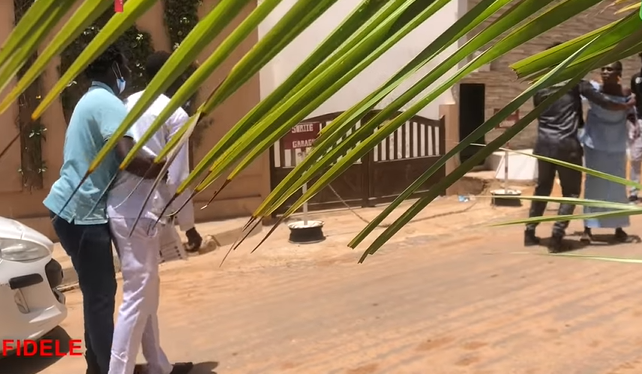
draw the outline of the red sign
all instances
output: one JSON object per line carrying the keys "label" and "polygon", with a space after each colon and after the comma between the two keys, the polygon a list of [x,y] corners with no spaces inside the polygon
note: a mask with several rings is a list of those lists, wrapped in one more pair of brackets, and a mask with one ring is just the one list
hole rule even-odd
{"label": "red sign", "polygon": [[[515,123],[519,121],[520,117],[519,114],[519,110],[516,110],[515,112],[511,114],[507,117],[499,124],[498,128],[508,128],[512,127]],[[494,109],[494,114],[497,114],[500,110],[501,109]]]}
{"label": "red sign", "polygon": [[282,139],[282,144],[284,149],[304,149],[312,146],[321,128],[321,123],[317,122],[304,122],[297,125],[288,132]]}
{"label": "red sign", "polygon": [[124,0],[114,0],[114,11],[117,13],[122,13],[123,11],[123,6]]}

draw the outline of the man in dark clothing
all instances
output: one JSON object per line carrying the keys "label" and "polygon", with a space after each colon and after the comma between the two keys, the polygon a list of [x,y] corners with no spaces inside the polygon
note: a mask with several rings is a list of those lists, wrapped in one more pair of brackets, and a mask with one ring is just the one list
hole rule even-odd
{"label": "man in dark clothing", "polygon": [[[578,165],[582,165],[582,149],[578,137],[578,128],[583,127],[582,96],[599,106],[609,109],[618,110],[634,105],[634,100],[625,104],[615,103],[593,88],[589,82],[582,81],[543,111],[538,118],[538,134],[534,154],[545,156]],[[543,161],[538,160],[538,177],[535,196],[550,196],[553,187],[556,171],[559,176],[563,196],[576,198],[580,196],[582,177],[581,172]],[[559,221],[554,224],[552,236],[548,248],[550,253],[556,253],[564,250],[562,241],[569,221]],[[524,245],[528,246],[539,245],[540,239],[534,234],[538,223],[530,223],[525,226]],[[565,83],[561,83],[536,92],[533,105],[537,106],[548,97],[562,87]],[[529,217],[538,217],[543,215],[546,207],[546,201],[533,201],[529,213]],[[560,204],[558,215],[565,215],[573,214],[575,206],[571,204]],[[553,44],[549,49],[561,44]]]}
{"label": "man in dark clothing", "polygon": [[[632,92],[636,97],[642,93],[642,70],[634,74],[631,79],[630,86]],[[636,100],[636,111],[639,117],[642,112],[642,100]],[[642,52],[637,55],[642,59]]]}

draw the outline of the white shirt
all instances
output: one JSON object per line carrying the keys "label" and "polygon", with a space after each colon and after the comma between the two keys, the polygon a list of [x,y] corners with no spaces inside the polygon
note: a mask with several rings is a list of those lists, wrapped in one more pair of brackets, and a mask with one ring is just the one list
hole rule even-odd
{"label": "white shirt", "polygon": [[[142,178],[123,170],[118,176],[108,195],[107,203],[109,215],[113,217],[136,218],[140,211],[146,198],[154,183],[153,179],[143,181],[128,199],[127,199]],[[188,142],[181,147],[177,156],[169,167],[167,183],[161,182],[150,198],[141,217],[145,217],[156,220],[178,187],[189,175],[189,163]],[[142,148],[141,152],[153,157],[157,156],[169,141],[189,119],[188,114],[180,107],[172,115]],[[135,122],[130,131],[135,141],[139,141],[171,99],[161,94],[140,118]],[[193,205],[190,201],[177,215],[178,222],[182,231],[188,230],[194,227],[194,212]],[[128,97],[124,102],[129,112],[142,95],[143,90]],[[181,195],[184,198],[178,198],[165,213],[166,216],[178,209],[189,195],[189,191]]]}

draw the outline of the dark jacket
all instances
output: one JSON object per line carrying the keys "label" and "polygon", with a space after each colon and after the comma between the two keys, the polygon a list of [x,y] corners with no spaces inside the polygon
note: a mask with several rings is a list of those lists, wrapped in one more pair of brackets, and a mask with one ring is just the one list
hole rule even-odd
{"label": "dark jacket", "polygon": [[[543,111],[538,118],[538,134],[534,153],[552,157],[557,157],[560,151],[565,152],[578,149],[580,146],[578,138],[578,129],[584,126],[582,106],[582,96],[600,106],[608,106],[613,103],[609,98],[593,88],[589,81],[582,81],[574,87]],[[538,105],[562,87],[566,83],[564,82],[543,89],[537,92],[534,97],[534,106]]]}

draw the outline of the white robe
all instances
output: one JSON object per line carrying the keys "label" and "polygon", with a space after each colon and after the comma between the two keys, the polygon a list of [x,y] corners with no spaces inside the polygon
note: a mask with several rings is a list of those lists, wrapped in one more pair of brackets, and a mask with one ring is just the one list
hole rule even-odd
{"label": "white robe", "polygon": [[[163,218],[158,225],[154,225],[163,209],[178,186],[189,175],[188,148],[186,143],[168,169],[168,180],[157,187],[144,207],[141,219],[134,228],[134,223],[153,184],[153,180],[145,180],[135,189],[141,178],[127,172],[121,172],[108,195],[107,206],[113,238],[116,244],[121,262],[121,270],[123,278],[123,302],[120,307],[113,340],[109,374],[129,374],[133,372],[139,347],[141,346],[150,372],[160,374],[170,374],[172,366],[160,346],[157,312],[160,294],[160,280],[158,271],[161,253],[169,258],[172,253],[179,258],[185,255],[173,223]],[[178,109],[145,145],[142,151],[151,156],[156,156],[172,137],[189,118],[184,110]],[[162,94],[134,125],[131,130],[134,140],[138,141],[168,103],[170,99]],[[194,227],[193,204],[189,204],[177,215],[181,229],[186,230]],[[143,93],[139,92],[129,97],[125,103],[130,110]]]}

